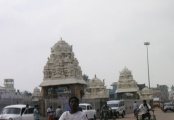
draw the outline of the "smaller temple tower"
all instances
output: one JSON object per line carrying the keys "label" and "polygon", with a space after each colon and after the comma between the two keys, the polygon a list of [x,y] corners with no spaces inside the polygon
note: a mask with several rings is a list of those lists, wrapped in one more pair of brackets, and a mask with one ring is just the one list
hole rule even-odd
{"label": "smaller temple tower", "polygon": [[119,79],[117,85],[117,89],[116,91],[118,100],[119,99],[138,99],[139,97],[138,93],[137,93],[139,90],[138,86],[137,85],[137,84],[133,78],[132,72],[125,67],[120,73]]}
{"label": "smaller temple tower", "polygon": [[35,86],[32,96],[32,101],[37,102],[38,102],[41,96],[40,89],[36,87]]}

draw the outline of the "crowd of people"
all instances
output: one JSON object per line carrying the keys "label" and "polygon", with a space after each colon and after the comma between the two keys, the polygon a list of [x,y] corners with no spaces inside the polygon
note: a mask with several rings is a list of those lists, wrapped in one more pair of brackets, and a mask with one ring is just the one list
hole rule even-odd
{"label": "crowd of people", "polygon": [[50,120],[88,120],[86,115],[82,112],[82,110],[79,106],[79,100],[78,98],[74,96],[75,97],[71,97],[69,100],[69,102],[70,110],[68,111],[63,112],[63,109],[62,111],[61,106],[58,106],[56,110],[54,112],[51,105],[50,107],[49,105],[49,108],[47,108],[47,119]]}
{"label": "crowd of people", "polygon": [[[47,109],[47,120],[88,120],[87,116],[83,113],[81,108],[79,106],[79,100],[78,98],[74,96],[69,99],[69,103],[70,109],[71,110],[63,112],[63,109],[62,111],[61,106],[58,106],[56,110],[54,111],[52,108],[52,106],[49,106]],[[147,116],[149,120],[151,116],[149,111],[151,110],[151,106],[145,101],[147,100],[143,100],[143,103],[139,105],[137,105],[139,104],[135,101],[133,105],[134,115],[137,119],[138,120],[138,113],[141,111],[142,120],[144,120]],[[39,116],[38,106],[36,105],[34,109],[34,115],[33,113],[34,119],[34,120],[38,120],[40,119]],[[102,110],[107,109],[108,109],[107,103],[105,103],[102,108]]]}
{"label": "crowd of people", "polygon": [[62,115],[63,111],[61,108],[61,106],[58,106],[56,110],[54,111],[52,108],[52,106],[49,106],[49,108],[47,108],[47,116],[48,120],[59,120],[60,116]]}

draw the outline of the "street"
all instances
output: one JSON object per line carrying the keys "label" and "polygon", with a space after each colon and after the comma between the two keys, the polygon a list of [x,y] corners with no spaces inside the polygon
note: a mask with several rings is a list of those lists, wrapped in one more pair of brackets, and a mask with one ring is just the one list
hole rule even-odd
{"label": "street", "polygon": [[[162,111],[160,110],[162,109],[156,108],[154,109],[154,113],[156,116],[156,120],[174,120],[174,112],[168,111],[165,113]],[[118,119],[121,120],[136,120],[134,117],[133,113],[131,114],[126,114],[124,118],[119,117]],[[111,120],[113,119],[108,119]],[[99,120],[98,118],[97,120]]]}
{"label": "street", "polygon": [[[162,109],[156,108],[154,109],[154,113],[156,116],[156,120],[174,120],[174,112],[168,111],[165,113],[162,111],[160,110]],[[120,120],[136,120],[134,117],[133,113],[129,114],[126,114],[124,118],[121,118],[121,115],[118,119],[117,117],[117,120],[119,119]],[[41,116],[41,120],[46,120],[46,118],[42,118]],[[108,119],[111,120],[113,119]],[[99,120],[98,118],[97,120]]]}

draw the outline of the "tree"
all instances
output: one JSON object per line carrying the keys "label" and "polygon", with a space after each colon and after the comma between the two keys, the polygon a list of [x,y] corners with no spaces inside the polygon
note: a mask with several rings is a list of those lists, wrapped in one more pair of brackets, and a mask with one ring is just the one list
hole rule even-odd
{"label": "tree", "polygon": [[32,93],[28,92],[30,91],[24,90],[26,91],[22,92],[23,95],[28,96],[32,96]]}
{"label": "tree", "polygon": [[174,91],[174,86],[172,84],[171,91]]}
{"label": "tree", "polygon": [[87,75],[85,74],[81,77],[83,77],[83,81],[84,79],[87,83],[88,81],[89,80]]}

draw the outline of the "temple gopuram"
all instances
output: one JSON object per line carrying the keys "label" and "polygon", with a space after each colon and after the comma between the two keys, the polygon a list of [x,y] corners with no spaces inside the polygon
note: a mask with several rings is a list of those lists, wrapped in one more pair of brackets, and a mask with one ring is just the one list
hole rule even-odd
{"label": "temple gopuram", "polygon": [[109,98],[109,91],[107,91],[104,81],[104,80],[102,81],[96,77],[96,74],[95,77],[93,79],[89,80],[89,83],[88,81],[87,86],[84,93],[83,99],[90,99],[105,98]]}
{"label": "temple gopuram", "polygon": [[83,94],[83,91],[86,85],[86,82],[83,80],[82,75],[82,71],[78,61],[74,56],[73,50],[72,46],[71,46],[63,40],[62,39],[56,43],[51,49],[51,53],[49,58],[48,56],[48,59],[43,71],[44,77],[42,82],[40,85],[41,89],[41,93],[42,97],[47,98],[68,98],[72,96],[76,96],[79,98],[81,98]]}
{"label": "temple gopuram", "polygon": [[132,73],[132,72],[125,67],[120,73],[119,79],[117,83],[117,88],[116,92],[118,100],[119,99],[139,99],[139,97],[138,93],[139,89],[137,85],[137,84],[133,78]]}

